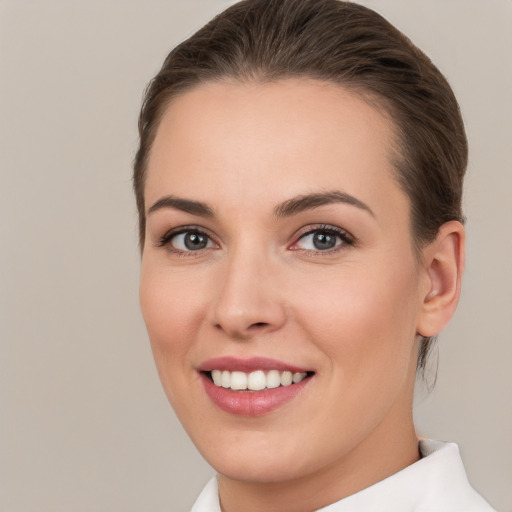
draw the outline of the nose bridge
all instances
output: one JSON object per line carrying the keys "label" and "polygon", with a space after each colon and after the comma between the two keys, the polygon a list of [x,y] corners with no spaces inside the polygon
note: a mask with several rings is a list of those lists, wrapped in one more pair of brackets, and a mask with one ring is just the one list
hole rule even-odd
{"label": "nose bridge", "polygon": [[241,240],[238,244],[229,251],[226,257],[224,271],[213,308],[213,321],[216,327],[224,331],[232,337],[245,338],[260,332],[274,330],[280,327],[286,318],[276,279],[278,271],[276,262],[272,260],[266,249],[256,245],[249,240]]}

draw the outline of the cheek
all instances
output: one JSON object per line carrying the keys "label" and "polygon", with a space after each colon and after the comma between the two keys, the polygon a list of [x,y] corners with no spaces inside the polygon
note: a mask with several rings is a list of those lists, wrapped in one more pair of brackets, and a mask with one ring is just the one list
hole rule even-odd
{"label": "cheek", "polygon": [[360,441],[361,436],[368,435],[391,410],[407,410],[412,396],[416,362],[414,290],[411,280],[414,276],[399,275],[386,281],[381,274],[360,274],[351,272],[340,279],[333,279],[323,283],[319,281],[312,291],[316,299],[302,295],[297,298],[296,316],[301,319],[303,331],[308,333],[309,338],[324,355],[329,364],[322,365],[321,376],[328,404],[337,404],[326,408],[322,401],[317,412],[320,429],[330,428],[325,437],[331,439],[340,429],[346,433],[345,438],[340,439],[340,451]]}
{"label": "cheek", "polygon": [[417,318],[417,278],[413,265],[410,269],[402,268],[396,272],[385,272],[383,268],[361,272],[353,268],[333,275],[331,279],[308,280],[310,284],[308,294],[300,294],[297,298],[297,317],[314,342],[331,359],[331,367],[338,370],[347,385],[351,386],[371,380],[377,385],[379,379],[402,375],[408,370],[413,352]]}
{"label": "cheek", "polygon": [[193,347],[191,340],[196,338],[197,332],[206,307],[204,290],[198,289],[194,282],[178,272],[158,271],[143,265],[140,282],[140,306],[149,336],[155,360],[162,382],[167,391],[167,381],[179,378],[184,372],[174,372],[178,367],[190,371],[191,366],[190,357]]}

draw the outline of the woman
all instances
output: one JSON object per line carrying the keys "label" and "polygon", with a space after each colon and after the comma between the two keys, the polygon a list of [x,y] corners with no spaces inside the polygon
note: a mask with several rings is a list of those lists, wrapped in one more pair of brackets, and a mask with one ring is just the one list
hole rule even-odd
{"label": "woman", "polygon": [[417,440],[411,414],[415,373],[424,369],[433,337],[446,326],[457,306],[464,263],[464,232],[461,208],[462,183],[467,161],[467,143],[458,106],[448,83],[430,61],[389,23],[367,8],[336,0],[248,0],[232,6],[172,52],[146,92],[139,125],[141,139],[134,170],[142,255],[141,306],[162,384],[175,411],[197,448],[218,473],[196,502],[193,511],[325,511],[493,510],[469,485],[455,445]]}

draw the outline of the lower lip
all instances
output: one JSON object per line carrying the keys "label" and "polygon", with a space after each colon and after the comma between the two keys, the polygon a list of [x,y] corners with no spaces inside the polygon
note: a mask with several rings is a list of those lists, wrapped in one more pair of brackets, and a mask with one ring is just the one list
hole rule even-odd
{"label": "lower lip", "polygon": [[221,387],[215,385],[206,375],[202,373],[201,378],[205,392],[215,405],[224,411],[233,414],[248,416],[257,416],[265,414],[275,410],[285,405],[302,392],[309,383],[312,377],[308,377],[296,384],[258,391],[235,391]]}

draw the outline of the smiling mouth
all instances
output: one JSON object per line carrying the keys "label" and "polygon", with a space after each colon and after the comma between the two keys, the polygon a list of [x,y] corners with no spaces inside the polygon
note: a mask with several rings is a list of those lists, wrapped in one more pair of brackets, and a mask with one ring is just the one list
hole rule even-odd
{"label": "smiling mouth", "polygon": [[231,371],[215,369],[203,372],[209,380],[213,382],[217,387],[236,391],[261,391],[267,389],[275,389],[275,388],[292,386],[312,376],[315,372],[297,372],[273,370],[268,371],[258,370],[247,373],[242,371]]}

